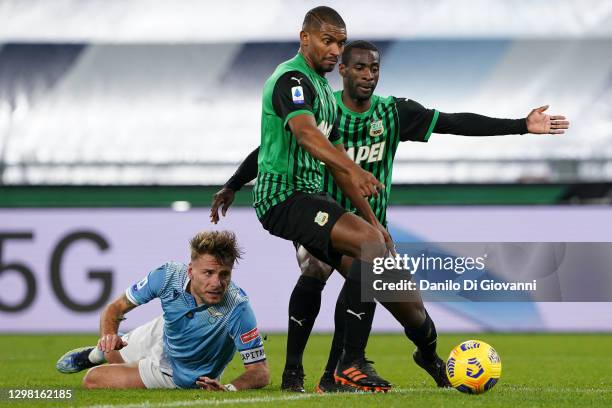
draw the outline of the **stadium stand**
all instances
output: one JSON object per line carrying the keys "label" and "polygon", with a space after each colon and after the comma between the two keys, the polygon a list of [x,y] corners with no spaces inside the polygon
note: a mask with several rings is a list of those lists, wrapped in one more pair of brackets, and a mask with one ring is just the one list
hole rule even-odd
{"label": "stadium stand", "polygon": [[[265,17],[255,5],[239,2],[231,20],[220,18],[230,12],[230,4],[209,9],[198,1],[188,1],[190,14],[159,2],[132,1],[127,4],[58,0],[52,6],[35,1],[7,1],[1,3],[0,24],[0,183],[5,185],[90,184],[218,184],[226,179],[241,159],[259,143],[260,92],[263,82],[277,63],[292,56],[297,51],[295,9],[306,10],[316,2],[268,2]],[[531,2],[528,12],[515,1],[468,1],[410,2],[380,0],[377,10],[388,10],[383,17],[360,3],[339,1],[336,6],[351,23],[350,38],[375,39],[382,51],[383,74],[377,93],[407,97],[444,112],[469,111],[500,117],[521,117],[534,107],[550,102],[552,112],[565,114],[572,122],[572,130],[563,137],[507,137],[482,139],[433,136],[429,144],[407,143],[398,150],[394,173],[394,183],[421,183],[606,182],[612,180],[612,30],[612,9],[606,1],[588,0],[588,8],[569,1],[556,2],[554,15],[544,12],[551,3],[540,0]],[[342,85],[336,72],[328,78],[335,89]],[[88,24],[76,23],[82,15],[88,15]]]}
{"label": "stadium stand", "polygon": [[[296,52],[295,42],[170,45],[6,44],[0,51],[1,102],[6,119],[3,131],[6,184],[151,184],[214,184],[224,180],[234,167],[259,141],[260,87],[275,64]],[[562,137],[512,137],[479,139],[435,135],[428,145],[410,144],[400,147],[395,172],[395,182],[430,182],[603,181],[612,179],[612,126],[609,107],[612,90],[612,56],[608,53],[610,41],[584,39],[578,44],[560,41],[453,40],[383,41],[383,74],[378,93],[412,98],[429,107],[448,112],[469,111],[503,117],[523,117],[530,108],[549,102],[552,111],[565,113],[573,122],[572,132]],[[536,58],[549,48],[556,49],[554,57]],[[335,87],[341,85],[336,73],[330,78]],[[598,62],[579,69],[585,60]],[[238,111],[242,120],[232,119]]]}

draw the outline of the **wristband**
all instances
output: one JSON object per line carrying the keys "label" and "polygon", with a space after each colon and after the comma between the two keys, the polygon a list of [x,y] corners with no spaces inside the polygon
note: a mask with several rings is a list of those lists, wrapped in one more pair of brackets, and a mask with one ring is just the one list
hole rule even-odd
{"label": "wristband", "polygon": [[226,391],[233,392],[239,391],[237,389],[232,383],[228,383],[228,384],[223,385]]}

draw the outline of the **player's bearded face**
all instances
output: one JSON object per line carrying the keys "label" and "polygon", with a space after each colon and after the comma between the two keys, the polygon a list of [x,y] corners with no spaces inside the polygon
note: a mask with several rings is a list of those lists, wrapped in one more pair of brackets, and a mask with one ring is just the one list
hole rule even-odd
{"label": "player's bearded face", "polygon": [[325,73],[333,71],[343,51],[346,40],[346,29],[327,24],[322,24],[320,30],[309,32],[309,40],[307,50],[310,59],[313,64],[316,71],[321,73]]}
{"label": "player's bearded face", "polygon": [[192,261],[189,266],[189,276],[190,280],[189,287],[189,291],[196,301],[198,305],[203,304],[211,305],[216,304],[222,301],[224,297],[231,279],[231,266],[224,265],[215,257],[209,254],[205,254]]}
{"label": "player's bearded face", "polygon": [[377,52],[369,50],[352,49],[350,60],[347,65],[341,65],[340,71],[345,80],[345,88],[348,92],[350,97],[356,100],[361,101],[369,99],[372,95],[377,85],[379,77],[379,56]]}

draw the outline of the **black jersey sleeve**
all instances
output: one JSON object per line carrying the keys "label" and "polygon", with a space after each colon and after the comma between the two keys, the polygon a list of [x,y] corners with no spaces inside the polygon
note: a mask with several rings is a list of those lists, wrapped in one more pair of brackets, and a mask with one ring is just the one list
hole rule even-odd
{"label": "black jersey sleeve", "polygon": [[257,177],[258,169],[258,162],[259,146],[249,154],[244,160],[230,179],[225,183],[224,187],[228,188],[234,191],[239,191],[243,186]]}
{"label": "black jersey sleeve", "polygon": [[528,133],[526,119],[502,119],[489,117],[473,113],[446,113],[440,112],[438,120],[434,129],[434,133],[451,134],[470,136],[488,136],[499,135],[522,134]]}
{"label": "black jersey sleeve", "polygon": [[399,133],[401,141],[412,141],[427,142],[436,124],[438,117],[438,111],[431,109],[427,109],[420,104],[410,99],[399,98],[395,98],[399,122]]}
{"label": "black jersey sleeve", "polygon": [[287,122],[293,117],[299,114],[314,114],[314,106],[316,94],[313,86],[308,78],[302,73],[298,71],[291,71],[284,74],[277,80],[272,95],[272,101],[273,107],[277,115],[283,119],[284,126],[287,127]]}

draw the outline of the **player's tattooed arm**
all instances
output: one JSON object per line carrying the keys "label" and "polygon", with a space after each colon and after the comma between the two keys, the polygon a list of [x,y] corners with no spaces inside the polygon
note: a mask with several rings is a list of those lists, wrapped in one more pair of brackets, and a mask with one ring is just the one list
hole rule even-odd
{"label": "player's tattooed arm", "polygon": [[270,373],[266,360],[261,362],[255,363],[245,366],[245,372],[231,382],[238,390],[245,389],[253,389],[265,387],[270,381]]}
{"label": "player's tattooed arm", "polygon": [[98,342],[98,348],[104,352],[108,352],[114,350],[118,350],[127,345],[118,334],[118,329],[121,321],[125,319],[124,315],[137,306],[131,302],[124,293],[107,306],[103,312],[100,321],[100,338]]}
{"label": "player's tattooed arm", "polygon": [[196,385],[202,389],[208,391],[234,391],[263,388],[268,385],[270,380],[270,375],[268,366],[266,360],[260,362],[247,365],[245,365],[245,371],[238,377],[225,385],[221,384],[219,381],[206,376],[199,377],[196,381]]}
{"label": "player's tattooed arm", "polygon": [[213,224],[217,224],[219,220],[219,209],[221,206],[221,214],[225,217],[228,210],[234,200],[235,192],[239,191],[245,184],[256,178],[258,171],[258,162],[259,146],[249,154],[241,164],[234,174],[225,184],[222,189],[213,195],[210,214],[210,219]]}

